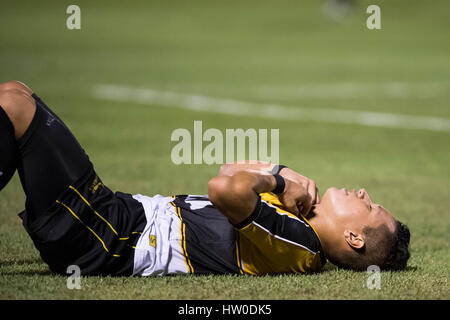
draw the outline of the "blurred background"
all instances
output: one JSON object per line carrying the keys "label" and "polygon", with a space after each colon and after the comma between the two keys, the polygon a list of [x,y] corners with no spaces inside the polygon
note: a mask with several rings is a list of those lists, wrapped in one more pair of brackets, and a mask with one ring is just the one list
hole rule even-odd
{"label": "blurred background", "polygon": [[[450,2],[444,0],[422,1],[418,0],[290,1],[45,1],[2,0],[0,11],[0,81],[19,80],[30,86],[70,127],[88,153],[104,183],[112,189],[133,193],[152,194],[207,193],[206,182],[218,172],[219,165],[174,165],[169,156],[174,145],[169,139],[174,129],[183,128],[193,131],[193,120],[203,120],[203,130],[209,128],[280,129],[280,162],[315,180],[321,193],[331,186],[351,188],[365,187],[374,199],[390,210],[412,230],[413,265],[428,265],[427,273],[437,275],[427,282],[442,287],[442,283],[433,282],[443,269],[448,271],[449,256],[450,156]],[[1,227],[2,237],[13,236],[10,232],[20,228],[20,220],[13,214],[23,209],[24,197],[17,176],[0,195]],[[254,111],[275,105],[281,114],[288,109],[296,116],[269,116],[256,112],[251,115],[230,112],[209,102],[208,111],[190,110],[182,100],[194,96],[251,103]],[[368,5],[377,4],[381,10],[381,30],[369,30],[366,25]],[[73,3],[81,8],[81,30],[69,30],[65,23],[70,16],[65,9]],[[122,87],[157,93],[144,101],[113,94]],[[433,258],[445,261],[444,265],[432,266]],[[2,250],[13,257],[15,253],[5,245]],[[180,99],[164,100],[164,92]],[[99,88],[108,88],[108,93],[99,94]]]}

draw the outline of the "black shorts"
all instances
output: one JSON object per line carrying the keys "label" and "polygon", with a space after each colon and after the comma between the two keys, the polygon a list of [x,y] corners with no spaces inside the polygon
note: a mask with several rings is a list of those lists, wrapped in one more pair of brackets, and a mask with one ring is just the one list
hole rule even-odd
{"label": "black shorts", "polygon": [[129,194],[118,192],[114,193],[102,183],[88,157],[68,128],[34,93],[36,104],[36,112],[29,127],[19,142],[21,160],[18,166],[18,171],[26,196],[25,210],[19,214],[27,231],[43,259],[54,273],[66,274],[68,266],[75,265],[79,267],[82,275],[131,275],[133,271],[134,247],[147,222],[142,205]]}

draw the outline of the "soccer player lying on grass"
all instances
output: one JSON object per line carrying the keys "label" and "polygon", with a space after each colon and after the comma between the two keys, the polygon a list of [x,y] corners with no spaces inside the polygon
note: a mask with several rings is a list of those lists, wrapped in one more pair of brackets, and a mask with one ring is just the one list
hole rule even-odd
{"label": "soccer player lying on grass", "polygon": [[409,232],[407,227],[395,219],[386,209],[374,203],[364,189],[358,191],[332,188],[328,189],[320,199],[314,182],[286,167],[265,163],[226,164],[222,166],[219,175],[208,182],[208,196],[184,195],[169,197],[158,195],[151,197],[118,192],[114,193],[102,183],[87,155],[63,122],[24,84],[14,81],[0,84],[0,190],[6,185],[17,168],[26,197],[25,209],[20,215],[24,226],[43,259],[54,273],[65,274],[69,265],[77,265],[83,275],[161,275],[181,273],[248,274],[252,275],[318,272],[328,260],[339,267],[355,270],[364,270],[370,265],[377,265],[383,270],[400,270],[405,268],[408,259]]}

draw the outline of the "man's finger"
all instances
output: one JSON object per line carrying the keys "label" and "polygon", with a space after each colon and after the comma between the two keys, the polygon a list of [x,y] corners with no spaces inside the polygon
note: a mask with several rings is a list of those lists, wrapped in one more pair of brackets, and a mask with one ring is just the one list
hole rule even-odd
{"label": "man's finger", "polygon": [[320,199],[319,192],[318,188],[316,186],[316,197],[314,205],[315,204],[316,204],[320,203]]}
{"label": "man's finger", "polygon": [[303,205],[300,203],[298,204],[296,205],[298,206],[296,206],[298,210],[298,212],[297,216],[302,213],[303,209]]}
{"label": "man's finger", "polygon": [[304,217],[305,216],[308,214],[312,207],[312,204],[310,203],[306,204],[303,207],[303,209],[301,213]]}
{"label": "man's finger", "polygon": [[312,198],[310,194],[309,193],[305,193],[307,194],[301,195],[303,196],[299,199],[298,206],[302,205],[302,209],[300,212],[301,214],[305,216],[309,212],[312,207],[313,203],[312,202]]}
{"label": "man's finger", "polygon": [[310,180],[308,186],[308,192],[311,198],[312,205],[316,203],[317,193],[317,189],[316,185],[314,181]]}
{"label": "man's finger", "polygon": [[292,209],[288,210],[289,211],[297,216],[301,213],[301,209],[294,203],[293,202],[292,206],[289,207]]}

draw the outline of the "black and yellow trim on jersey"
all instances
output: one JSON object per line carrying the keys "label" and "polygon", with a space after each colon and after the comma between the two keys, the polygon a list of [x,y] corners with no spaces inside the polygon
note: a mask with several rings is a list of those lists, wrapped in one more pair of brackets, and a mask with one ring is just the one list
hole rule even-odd
{"label": "black and yellow trim on jersey", "polygon": [[239,234],[237,231],[236,236],[236,262],[239,269],[239,272],[242,276],[244,273],[244,271],[242,265],[241,259],[239,245],[240,247]]}
{"label": "black and yellow trim on jersey", "polygon": [[206,195],[177,195],[171,203],[176,209],[176,213],[182,223],[182,247],[190,272],[197,274],[242,274],[240,267],[238,243],[236,241],[237,232],[222,213],[213,206]]}
{"label": "black and yellow trim on jersey", "polygon": [[190,261],[189,258],[186,248],[186,228],[185,223],[184,223],[180,212],[180,208],[176,206],[174,202],[170,202],[170,203],[174,208],[176,214],[180,221],[180,236],[181,236],[180,240],[180,244],[183,256],[184,256],[185,261],[188,271],[188,273],[194,273],[194,270]]}
{"label": "black and yellow trim on jersey", "polygon": [[207,196],[201,195],[179,195],[174,197],[171,203],[180,222],[181,248],[189,273],[202,274],[222,274],[231,273],[238,274],[259,275],[283,273],[304,273],[318,271],[325,263],[325,257],[318,236],[306,219],[294,215],[284,210],[282,205],[276,196],[271,193],[266,193],[259,196],[254,210],[247,219],[238,224],[233,226],[228,220],[209,200]]}
{"label": "black and yellow trim on jersey", "polygon": [[76,265],[80,268],[82,275],[132,275],[134,268],[135,247],[147,223],[144,206],[129,193],[113,192],[103,184],[95,172],[93,166],[89,166],[84,174],[77,180],[66,186],[65,190],[56,197],[44,212],[35,212],[28,208],[19,214],[26,231],[30,236],[41,257],[48,265],[51,271],[58,274],[66,274],[67,266]]}
{"label": "black and yellow trim on jersey", "polygon": [[[88,200],[73,186],[69,186],[68,189],[73,191],[84,203],[91,211],[96,216],[104,223],[108,226],[108,227],[115,235],[119,241],[132,241],[127,245],[135,250],[134,241],[142,234],[142,232],[134,231],[128,236],[122,236],[118,234],[118,233],[109,221],[103,217],[100,213],[96,211]],[[62,206],[76,219],[87,229],[88,229],[93,236],[100,242],[105,252],[113,257],[118,258],[122,256],[117,253],[112,253],[105,243],[105,241],[99,236],[98,232],[94,231],[95,226],[89,226],[87,222],[83,221],[74,211],[70,206],[59,200],[56,200],[56,203]]]}
{"label": "black and yellow trim on jersey", "polygon": [[255,208],[251,215],[235,227],[240,233],[238,238],[242,268],[246,274],[256,275],[286,273],[303,273],[319,271],[326,261],[317,233],[305,218],[296,216],[283,209],[282,205],[278,198],[273,193],[265,193],[260,195]]}

